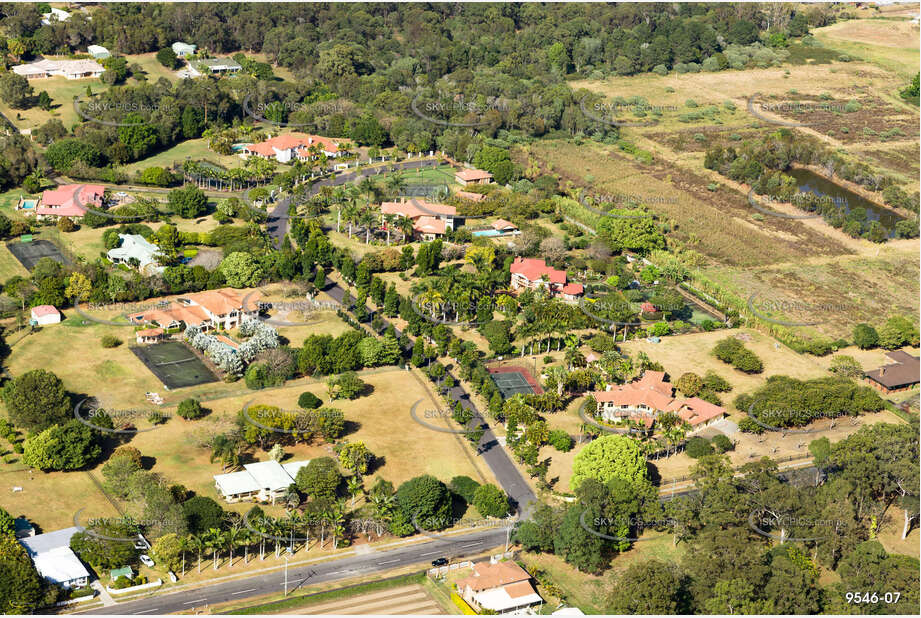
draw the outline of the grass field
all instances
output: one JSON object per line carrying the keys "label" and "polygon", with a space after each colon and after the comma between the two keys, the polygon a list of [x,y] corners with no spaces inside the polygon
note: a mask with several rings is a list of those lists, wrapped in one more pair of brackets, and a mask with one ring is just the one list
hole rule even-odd
{"label": "grass field", "polygon": [[824,45],[854,57],[866,60],[909,78],[916,72],[919,61],[919,25],[908,21],[888,19],[873,19],[871,20],[849,20],[816,29],[813,34]]}
{"label": "grass field", "polygon": [[[426,408],[439,405],[431,397],[417,373],[388,368],[377,373],[362,372],[362,378],[374,389],[371,394],[352,401],[336,401],[331,405],[342,410],[354,431],[343,438],[349,442],[363,441],[372,452],[383,459],[383,465],[373,472],[397,485],[420,474],[430,474],[446,482],[456,475],[467,475],[481,482],[495,482],[488,468],[480,461],[474,460],[469,445],[455,434],[430,430],[412,420],[409,409],[415,401],[422,399]],[[273,405],[286,409],[296,409],[298,395],[307,390],[328,402],[325,383],[298,381],[292,385],[264,391],[251,391],[235,396],[203,402],[213,413],[199,421],[189,422],[177,417],[155,431],[138,434],[130,443],[157,462],[152,469],[170,479],[181,480],[188,487],[204,495],[216,497],[212,476],[221,472],[219,463],[209,463],[209,451],[194,444],[198,436],[231,426],[237,414],[247,403]],[[322,444],[300,445],[285,448],[291,460],[298,460],[332,455],[332,447]],[[419,457],[419,444],[425,444],[425,452],[437,453],[437,457]],[[267,459],[267,453],[257,450],[252,459],[260,461]],[[239,504],[228,507],[245,511],[249,505]]]}
{"label": "grass field", "polygon": [[90,78],[85,79],[69,80],[63,77],[53,77],[49,78],[28,80],[36,96],[44,90],[52,98],[52,109],[46,112],[37,106],[24,110],[11,109],[6,103],[0,103],[0,110],[5,115],[20,129],[33,129],[42,125],[50,119],[55,118],[60,119],[66,129],[70,129],[72,125],[83,120],[73,108],[73,99],[78,96],[85,98],[88,85],[95,94],[109,88],[98,79]]}
{"label": "grass field", "polygon": [[[140,160],[119,168],[129,174],[150,167],[169,167],[175,164],[182,164],[186,159],[197,160],[206,159],[227,168],[243,167],[243,160],[235,155],[221,155],[208,148],[208,141],[205,137],[185,141],[145,159]],[[228,197],[233,194],[227,193]]]}

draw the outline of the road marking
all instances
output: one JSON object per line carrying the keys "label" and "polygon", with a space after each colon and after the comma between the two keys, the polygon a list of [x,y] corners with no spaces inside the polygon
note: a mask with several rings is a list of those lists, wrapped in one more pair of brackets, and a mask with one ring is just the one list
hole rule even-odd
{"label": "road marking", "polygon": [[380,562],[376,563],[380,565],[387,564],[398,562],[401,560],[399,559],[395,559],[393,560]]}
{"label": "road marking", "polygon": [[465,545],[461,545],[461,547],[470,547],[478,545],[483,543],[483,541],[479,541],[479,542],[467,544]]}
{"label": "road marking", "polygon": [[440,550],[436,551],[430,552],[420,554],[420,556],[426,556],[435,554],[440,553]]}
{"label": "road marking", "polygon": [[153,612],[158,611],[158,608],[154,608],[154,609],[140,611],[138,612],[134,612],[133,615],[143,614]]}
{"label": "road marking", "polygon": [[203,598],[204,599],[194,600],[196,601],[184,602],[183,604],[187,605],[197,603],[198,603],[208,600]]}
{"label": "road marking", "polygon": [[236,595],[254,591],[258,589],[256,588],[251,588],[253,589],[249,589],[241,591],[231,593],[232,595]]}

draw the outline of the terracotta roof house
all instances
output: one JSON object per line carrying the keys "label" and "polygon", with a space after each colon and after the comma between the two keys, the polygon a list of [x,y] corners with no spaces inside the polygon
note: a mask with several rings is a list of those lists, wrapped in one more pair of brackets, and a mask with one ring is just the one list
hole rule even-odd
{"label": "terracotta roof house", "polygon": [[164,338],[165,332],[163,328],[149,328],[147,329],[142,329],[135,332],[136,336],[136,342],[139,344],[146,344],[158,342]]}
{"label": "terracotta roof house", "polygon": [[105,71],[103,66],[93,60],[84,59],[80,60],[55,60],[45,59],[36,62],[13,66],[12,71],[17,74],[30,79],[56,77],[62,76],[68,79],[97,78]]}
{"label": "terracotta roof house", "polygon": [[866,373],[865,377],[870,385],[885,393],[890,393],[908,390],[919,383],[919,358],[901,350],[897,350],[886,354],[894,363],[884,365],[877,369]]}
{"label": "terracotta roof house", "polygon": [[61,314],[53,305],[40,305],[39,306],[33,307],[30,312],[30,322],[37,325],[46,325],[60,323],[61,321]]}
{"label": "terracotta roof house", "polygon": [[549,290],[552,296],[559,297],[568,301],[574,301],[585,292],[582,284],[574,283],[567,283],[567,276],[565,271],[553,269],[543,259],[517,257],[510,266],[511,278],[511,286],[513,290],[532,289],[544,288]]}
{"label": "terracotta roof house", "polygon": [[[159,307],[128,316],[129,320],[136,324],[154,324],[167,330],[186,326],[197,326],[205,330],[214,328],[229,329],[237,326],[242,322],[257,319],[259,311],[258,305],[261,295],[257,292],[245,294],[230,288],[223,288],[185,295],[165,304],[162,308]],[[247,307],[243,306],[243,299],[247,299]]]}
{"label": "terracotta roof house", "polygon": [[444,204],[432,203],[422,200],[415,199],[410,201],[392,202],[382,202],[381,207],[382,224],[384,222],[383,217],[388,214],[413,220],[414,235],[418,238],[428,241],[445,234],[447,229],[454,229],[454,220],[456,216],[456,207]]}
{"label": "terracotta roof house", "polygon": [[458,191],[454,194],[458,197],[469,200],[475,202],[479,202],[486,199],[486,195],[478,193],[465,191]]}
{"label": "terracotta roof house", "polygon": [[544,601],[531,584],[531,575],[514,562],[500,562],[493,564],[483,562],[474,564],[472,568],[473,574],[456,582],[456,586],[463,599],[479,611],[486,609],[500,614],[513,613]]}
{"label": "terracotta roof house", "polygon": [[496,230],[503,233],[508,233],[516,231],[519,229],[517,226],[509,221],[503,219],[499,219],[491,224],[491,227]]}
{"label": "terracotta roof house", "polygon": [[597,391],[592,393],[597,405],[597,412],[607,421],[620,421],[626,419],[642,422],[647,428],[651,428],[658,415],[665,412],[673,412],[691,425],[693,432],[702,429],[723,417],[727,413],[725,409],[696,397],[680,399],[674,397],[672,387],[665,377],[664,372],[647,370],[638,380],[622,385],[610,385],[606,391]]}
{"label": "terracotta roof house", "polygon": [[85,215],[89,207],[102,208],[105,187],[101,185],[81,184],[72,184],[70,185],[62,185],[54,189],[44,191],[37,205],[33,208],[24,209],[24,215],[35,214],[37,219],[67,217],[79,218]]}
{"label": "terracotta roof house", "polygon": [[244,147],[241,152],[241,157],[257,156],[268,158],[274,157],[278,162],[287,163],[293,159],[308,160],[323,154],[330,158],[335,158],[347,153],[351,143],[347,140],[341,140],[315,135],[300,133],[292,133],[277,136],[256,144],[251,144]]}
{"label": "terracotta roof house", "polygon": [[486,171],[477,169],[464,169],[455,173],[455,179],[457,183],[463,186],[470,184],[490,184],[493,178],[492,174]]}

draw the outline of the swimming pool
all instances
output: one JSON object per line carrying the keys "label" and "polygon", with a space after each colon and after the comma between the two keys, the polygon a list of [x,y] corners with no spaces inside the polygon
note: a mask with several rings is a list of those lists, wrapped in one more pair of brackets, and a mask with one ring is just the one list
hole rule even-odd
{"label": "swimming pool", "polygon": [[492,237],[501,236],[502,234],[499,230],[490,229],[488,230],[483,230],[473,231],[471,234],[476,237]]}
{"label": "swimming pool", "polygon": [[35,209],[38,199],[22,199],[21,209]]}
{"label": "swimming pool", "polygon": [[233,144],[231,147],[232,152],[233,152],[237,153],[242,151],[246,147],[252,145],[249,143],[236,143],[238,144]]}

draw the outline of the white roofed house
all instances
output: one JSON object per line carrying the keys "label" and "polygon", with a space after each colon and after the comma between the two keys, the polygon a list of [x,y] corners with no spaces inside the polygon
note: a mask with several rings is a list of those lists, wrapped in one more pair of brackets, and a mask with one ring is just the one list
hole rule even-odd
{"label": "white roofed house", "polygon": [[70,541],[72,536],[82,530],[77,527],[71,527],[52,532],[19,539],[39,574],[48,582],[68,589],[86,586],[89,580],[90,574],[84,565],[70,548]]}
{"label": "white roofed house", "polygon": [[156,256],[160,251],[158,246],[146,240],[143,236],[136,234],[119,234],[120,246],[109,250],[107,254],[110,260],[116,264],[124,264],[137,268],[142,274],[149,275],[159,274],[164,271],[164,267],[158,264]]}
{"label": "white roofed house", "polygon": [[194,55],[196,51],[197,46],[193,44],[189,44],[179,41],[173,43],[171,47],[176,56],[180,57],[184,57]]}
{"label": "white roofed house", "polygon": [[218,491],[227,502],[232,503],[248,500],[275,503],[277,499],[283,498],[287,489],[294,483],[298,470],[308,464],[310,460],[304,460],[282,464],[275,461],[269,461],[245,464],[242,471],[214,476],[215,484]]}
{"label": "white roofed house", "polygon": [[532,585],[530,574],[514,562],[500,562],[493,564],[483,562],[474,564],[472,568],[473,574],[456,582],[456,586],[463,599],[478,610],[490,610],[498,614],[523,613],[530,613],[526,608],[544,602]]}
{"label": "white roofed house", "polygon": [[103,66],[93,60],[84,59],[80,60],[54,60],[44,59],[36,62],[18,65],[12,67],[13,72],[28,79],[45,78],[60,76],[70,79],[95,78],[100,77],[105,70]]}
{"label": "white roofed house", "polygon": [[42,14],[42,25],[50,25],[54,22],[67,22],[71,16],[70,13],[61,9],[51,7],[50,12]]}

